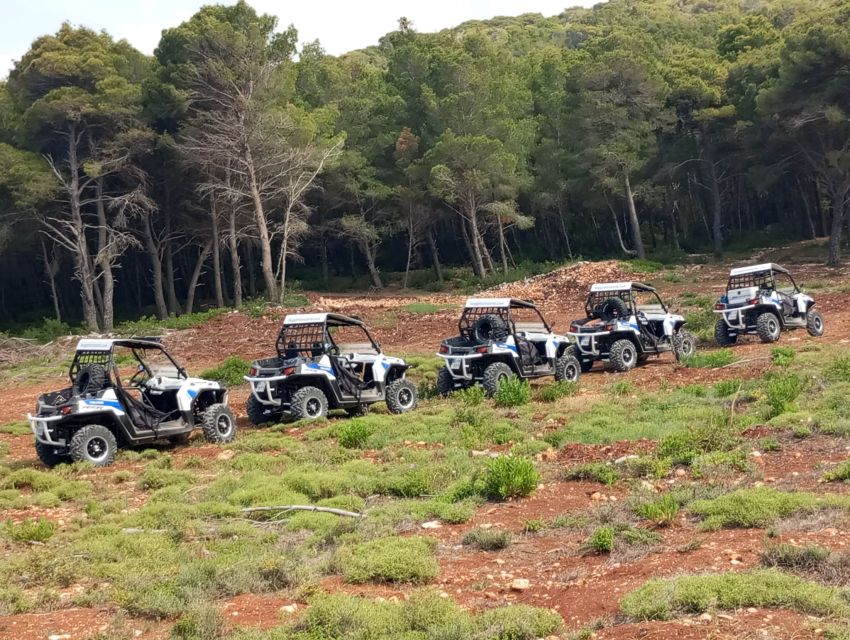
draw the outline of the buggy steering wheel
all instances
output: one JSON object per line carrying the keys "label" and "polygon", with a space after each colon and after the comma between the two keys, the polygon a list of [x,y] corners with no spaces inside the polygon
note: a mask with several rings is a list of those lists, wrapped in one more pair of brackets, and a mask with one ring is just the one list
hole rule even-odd
{"label": "buggy steering wheel", "polygon": [[136,387],[142,387],[149,378],[147,368],[140,364],[137,370],[131,377],[129,381],[129,385]]}

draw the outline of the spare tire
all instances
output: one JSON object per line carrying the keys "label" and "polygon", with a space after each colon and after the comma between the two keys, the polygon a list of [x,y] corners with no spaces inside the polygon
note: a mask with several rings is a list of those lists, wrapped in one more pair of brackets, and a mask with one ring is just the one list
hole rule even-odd
{"label": "spare tire", "polygon": [[472,339],[478,344],[482,344],[490,341],[504,339],[508,334],[508,330],[507,323],[499,316],[495,314],[485,314],[478,319],[472,326],[471,335]]}
{"label": "spare tire", "polygon": [[620,297],[612,297],[605,300],[596,307],[597,314],[605,321],[610,321],[616,318],[623,318],[628,317],[629,314],[627,305]]}
{"label": "spare tire", "polygon": [[81,367],[76,375],[74,385],[74,392],[78,395],[92,394],[101,390],[107,385],[108,379],[108,375],[105,367],[98,364],[89,364]]}

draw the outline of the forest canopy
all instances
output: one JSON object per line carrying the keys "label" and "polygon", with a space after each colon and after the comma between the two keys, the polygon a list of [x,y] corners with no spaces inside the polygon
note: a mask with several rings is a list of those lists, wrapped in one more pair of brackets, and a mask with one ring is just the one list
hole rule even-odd
{"label": "forest canopy", "polygon": [[767,242],[828,236],[826,262],[839,263],[850,195],[850,5],[843,0],[612,0],[589,9],[569,9],[554,17],[531,14],[469,22],[438,33],[421,33],[405,18],[374,46],[339,56],[326,55],[318,41],[298,47],[296,25],[283,28],[273,16],[259,14],[247,3],[205,6],[186,22],[166,28],[152,57],[103,32],[65,24],[36,40],[0,85],[0,323],[10,327],[49,316],[109,332],[121,316],[189,314],[199,303],[240,307],[249,296],[282,302],[296,279],[323,289],[363,273],[377,290],[385,286],[388,273],[399,273],[401,286],[440,287],[446,267],[465,267],[478,279],[505,272],[518,263],[607,256],[675,258],[691,251],[720,254],[755,237]]}

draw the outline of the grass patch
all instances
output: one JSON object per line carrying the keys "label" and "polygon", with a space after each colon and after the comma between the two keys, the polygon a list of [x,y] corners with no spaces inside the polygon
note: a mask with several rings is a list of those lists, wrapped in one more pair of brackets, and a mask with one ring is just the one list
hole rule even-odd
{"label": "grass patch", "polygon": [[500,550],[506,548],[511,544],[512,538],[511,532],[506,530],[491,528],[492,529],[474,528],[469,531],[463,538],[463,544],[472,546],[480,550],[487,551],[491,551]]}
{"label": "grass patch", "polygon": [[528,404],[532,398],[532,390],[528,381],[516,376],[510,376],[499,381],[498,387],[494,396],[496,406],[501,407],[516,407]]}
{"label": "grass patch", "polygon": [[744,528],[765,527],[780,519],[801,513],[831,508],[850,508],[850,496],[834,495],[821,496],[804,492],[783,492],[767,487],[741,489],[710,499],[693,501],[689,505],[690,512],[703,518],[703,528],[710,529],[739,527]]}
{"label": "grass patch", "polygon": [[790,609],[801,613],[821,616],[850,615],[850,606],[839,589],[822,585],[772,569],[766,569],[743,573],[730,573],[714,575],[691,575],[668,579],[653,579],[628,594],[621,602],[621,611],[628,617],[638,620],[669,620],[678,616],[691,615],[714,609],[729,610],[747,607],[776,607]]}
{"label": "grass patch", "polygon": [[530,459],[517,456],[501,456],[491,460],[487,463],[482,492],[485,497],[492,500],[505,500],[510,498],[525,497],[531,494],[537,487],[540,477],[533,463]]}
{"label": "grass patch", "polygon": [[426,302],[413,302],[403,306],[402,310],[408,313],[415,314],[431,314],[452,308],[452,305],[443,305]]}
{"label": "grass patch", "polygon": [[346,581],[350,583],[362,583],[372,581],[399,583],[424,583],[436,577],[439,573],[439,567],[434,556],[436,539],[421,537],[388,537],[343,547],[337,553],[337,562]]}
{"label": "grass patch", "polygon": [[368,421],[356,418],[352,418],[337,429],[339,445],[348,449],[356,449],[363,448],[366,442],[372,433],[372,427]]}
{"label": "grass patch", "polygon": [[680,361],[684,366],[690,368],[718,368],[732,364],[735,360],[734,352],[727,348],[722,348],[716,350],[699,353],[697,353]]}
{"label": "grass patch", "polygon": [[638,504],[634,510],[638,516],[651,522],[654,526],[663,527],[670,526],[675,520],[681,508],[680,502],[673,497],[670,493],[666,493],[659,498]]}
{"label": "grass patch", "polygon": [[607,485],[612,485],[619,479],[619,475],[616,469],[611,465],[599,462],[592,462],[579,465],[570,469],[565,472],[564,476],[566,480],[578,480],[598,482]]}
{"label": "grass patch", "polygon": [[17,542],[37,542],[41,543],[45,542],[53,536],[55,528],[52,522],[43,518],[38,520],[30,520],[28,519],[16,524],[9,520],[5,522],[0,531],[5,538]]}
{"label": "grass patch", "polygon": [[800,394],[803,389],[803,384],[800,376],[795,373],[786,373],[779,375],[771,376],[767,383],[765,390],[765,398],[768,405],[771,418],[786,412],[792,409],[792,404]]}
{"label": "grass patch", "polygon": [[539,394],[540,401],[547,403],[552,403],[562,398],[573,396],[579,391],[579,383],[565,380],[561,380],[552,383],[542,388]]}
{"label": "grass patch", "polygon": [[822,478],[824,482],[846,482],[850,481],[850,460],[849,460],[842,463],[832,470],[824,474]]}
{"label": "grass patch", "polygon": [[773,364],[779,367],[786,367],[792,364],[796,356],[796,352],[792,348],[784,346],[774,346],[771,351],[771,360]]}
{"label": "grass patch", "polygon": [[216,367],[207,370],[199,374],[201,378],[220,382],[229,387],[238,386],[246,383],[242,377],[248,374],[250,367],[250,363],[242,358],[237,356],[230,356]]}
{"label": "grass patch", "polygon": [[584,553],[597,554],[609,554],[619,547],[624,546],[640,545],[644,546],[652,544],[658,541],[660,537],[657,533],[644,529],[634,527],[627,523],[618,523],[604,524],[595,528],[588,538],[579,549]]}

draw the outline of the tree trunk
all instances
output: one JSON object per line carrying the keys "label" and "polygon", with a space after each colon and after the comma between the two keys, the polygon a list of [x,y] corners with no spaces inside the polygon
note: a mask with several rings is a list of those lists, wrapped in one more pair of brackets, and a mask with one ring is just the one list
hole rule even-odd
{"label": "tree trunk", "polygon": [[185,305],[185,314],[191,314],[193,311],[194,301],[196,288],[200,277],[203,266],[209,256],[213,246],[214,241],[211,237],[201,249],[196,262],[189,282]]}
{"label": "tree trunk", "polygon": [[817,236],[810,204],[806,196],[805,190],[798,174],[796,176],[796,179],[797,184],[804,207],[809,230],[811,235],[811,239],[815,239]]}
{"label": "tree trunk", "polygon": [[256,281],[254,265],[253,246],[249,241],[245,245],[247,261],[248,285],[249,296],[253,298],[257,295]]}
{"label": "tree trunk", "polygon": [[102,295],[102,329],[107,332],[111,332],[114,327],[114,280],[112,268],[112,255],[113,251],[103,198],[103,182],[101,177],[95,181],[96,195],[96,208],[98,220],[98,245],[97,264],[100,270],[103,284]]}
{"label": "tree trunk", "polygon": [[243,297],[241,275],[241,268],[236,227],[236,208],[231,205],[229,216],[228,243],[233,282],[233,307],[240,308],[243,303]]}
{"label": "tree trunk", "polygon": [[840,184],[828,184],[828,192],[832,207],[832,218],[831,231],[828,246],[828,255],[827,264],[831,266],[839,266],[841,257],[841,243],[844,223],[848,199],[848,193],[850,193],[850,178],[846,183]]}
{"label": "tree trunk", "polygon": [[571,262],[573,259],[573,254],[571,246],[571,242],[564,217],[561,205],[559,201],[558,208],[558,216],[563,236],[566,243],[569,259]]}
{"label": "tree trunk", "polygon": [[319,239],[319,250],[322,282],[325,287],[327,287],[329,282],[329,260],[326,234],[322,232]]}
{"label": "tree trunk", "polygon": [[645,259],[646,255],[645,250],[640,231],[640,226],[635,206],[634,198],[628,174],[624,172],[624,182],[626,193],[627,205],[629,217],[629,221],[632,234],[634,250],[638,258]]}
{"label": "tree trunk", "polygon": [[378,269],[376,265],[376,247],[372,246],[368,241],[361,242],[361,248],[363,251],[366,258],[368,268],[374,287],[378,289],[383,289],[383,283]]}
{"label": "tree trunk", "polygon": [[210,213],[211,219],[211,228],[213,241],[212,250],[215,299],[217,308],[223,308],[225,305],[222,281],[222,274],[220,254],[220,240],[218,214],[216,198],[212,196]]}
{"label": "tree trunk", "polygon": [[500,257],[502,264],[504,274],[508,274],[508,263],[506,251],[505,252],[506,243],[503,224],[500,216],[496,215]]}
{"label": "tree trunk", "polygon": [[[271,301],[279,300],[273,266],[271,247],[266,217],[257,181],[250,146],[245,151],[245,158],[248,174],[250,191],[254,206],[255,220],[258,231],[261,254],[261,266],[266,288],[266,296]],[[284,254],[284,268],[285,266],[285,252]]]}
{"label": "tree trunk", "polygon": [[720,257],[723,252],[722,221],[722,204],[715,164],[712,157],[706,152],[707,156],[704,161],[709,185],[709,191],[711,195],[712,223],[712,229],[713,249],[715,256]]}
{"label": "tree trunk", "polygon": [[405,289],[408,287],[409,274],[413,255],[413,251],[415,244],[414,242],[415,238],[414,231],[413,212],[408,208],[408,217],[407,221],[408,223],[407,234],[408,238],[407,249],[407,256],[404,276],[403,279],[402,288]]}
{"label": "tree trunk", "polygon": [[487,272],[484,262],[480,242],[480,236],[477,224],[477,216],[476,212],[473,208],[469,214],[469,240],[472,250],[473,265],[475,273],[478,277],[483,278]]}
{"label": "tree trunk", "polygon": [[150,259],[152,274],[152,285],[156,309],[158,318],[162,320],[168,318],[168,308],[166,304],[163,288],[163,283],[162,260],[159,248],[154,238],[151,226],[151,220],[150,216],[146,216],[142,224],[145,243],[145,247]]}
{"label": "tree trunk", "polygon": [[437,246],[434,236],[432,228],[428,228],[427,237],[433,265],[439,283],[443,283],[444,279]]}
{"label": "tree trunk", "polygon": [[54,309],[54,315],[57,322],[61,322],[61,314],[58,293],[56,285],[56,276],[58,272],[58,261],[54,253],[53,259],[50,259],[43,239],[40,239],[44,263],[45,273],[48,277],[51,291],[51,298]]}

